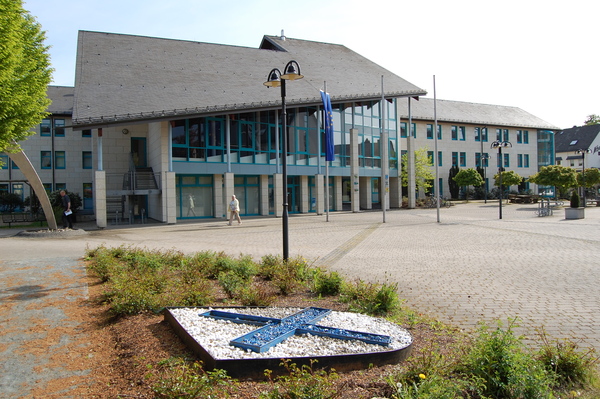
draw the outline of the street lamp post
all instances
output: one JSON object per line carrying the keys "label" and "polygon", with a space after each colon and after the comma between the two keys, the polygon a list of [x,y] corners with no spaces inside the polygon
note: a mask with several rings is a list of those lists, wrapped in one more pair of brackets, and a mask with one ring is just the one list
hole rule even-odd
{"label": "street lamp post", "polygon": [[487,154],[482,154],[481,159],[481,164],[483,169],[484,189],[484,203],[487,204],[487,190],[486,171],[487,165],[489,157],[489,155]]}
{"label": "street lamp post", "polygon": [[282,137],[281,142],[283,188],[283,210],[282,219],[283,241],[283,259],[285,263],[289,258],[289,234],[288,223],[289,219],[288,210],[288,193],[287,170],[287,127],[286,92],[286,80],[295,80],[304,78],[300,73],[300,68],[297,62],[292,59],[285,67],[283,75],[276,67],[269,72],[267,81],[262,84],[268,87],[281,87],[282,110],[281,125],[281,133]]}
{"label": "street lamp post", "polygon": [[585,209],[586,205],[586,197],[585,176],[585,154],[587,153],[591,153],[591,149],[580,149],[576,151],[576,154],[580,154],[582,157],[582,177],[583,193],[582,197],[583,201],[583,206]]}
{"label": "street lamp post", "polygon": [[494,149],[495,148],[499,149],[498,150],[499,174],[499,186],[500,190],[499,209],[499,219],[502,219],[502,207],[503,195],[502,178],[503,166],[502,152],[502,148],[512,147],[512,144],[510,142],[506,141],[494,140],[496,141],[492,142],[490,148]]}

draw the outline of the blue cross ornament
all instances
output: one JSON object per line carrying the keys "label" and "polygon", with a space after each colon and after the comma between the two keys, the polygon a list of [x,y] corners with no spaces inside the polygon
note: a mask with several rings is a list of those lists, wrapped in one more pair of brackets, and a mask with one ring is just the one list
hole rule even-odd
{"label": "blue cross ornament", "polygon": [[201,316],[238,323],[261,326],[253,331],[230,341],[230,345],[246,350],[251,350],[259,353],[266,352],[272,347],[294,335],[303,335],[308,334],[346,340],[357,340],[371,344],[387,346],[392,342],[390,336],[348,330],[314,324],[331,313],[331,309],[308,307],[296,313],[281,319],[214,310],[209,311],[199,314]]}

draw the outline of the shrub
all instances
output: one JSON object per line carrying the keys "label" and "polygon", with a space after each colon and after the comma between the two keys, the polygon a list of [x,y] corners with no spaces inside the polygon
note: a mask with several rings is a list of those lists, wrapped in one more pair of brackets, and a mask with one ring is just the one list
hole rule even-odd
{"label": "shrub", "polygon": [[313,285],[313,289],[316,294],[330,296],[338,295],[340,293],[343,282],[342,277],[336,271],[330,272],[325,272],[319,269],[316,269]]}
{"label": "shrub", "polygon": [[586,351],[580,351],[577,344],[568,339],[560,340],[550,340],[544,331],[540,331],[541,345],[538,351],[537,356],[547,370],[555,375],[558,386],[562,388],[571,388],[582,387],[592,383],[595,378],[595,368],[598,363],[598,358],[594,349],[592,348]]}
{"label": "shrub", "polygon": [[294,363],[290,364],[289,360],[285,360],[282,364],[287,370],[289,375],[280,377],[276,380],[271,379],[271,372],[267,369],[266,374],[269,380],[271,390],[260,394],[259,399],[289,399],[293,398],[304,399],[327,399],[334,398],[339,396],[333,383],[339,376],[334,371],[328,372],[324,370],[313,370],[313,364],[317,361],[311,360],[311,366],[304,365],[299,367]]}
{"label": "shrub", "polygon": [[240,300],[241,305],[246,306],[269,306],[274,302],[275,298],[266,291],[257,285],[244,285],[238,292],[236,297]]}
{"label": "shrub", "polygon": [[346,284],[342,289],[340,301],[349,303],[351,310],[364,313],[375,316],[379,316],[389,314],[397,309],[400,304],[397,293],[397,284],[378,284],[366,283],[362,280],[358,280],[353,284]]}
{"label": "shrub", "polygon": [[578,208],[580,205],[580,198],[578,192],[577,194],[577,190],[573,190],[570,200],[570,207],[573,208]]}
{"label": "shrub", "polygon": [[226,398],[230,397],[228,390],[238,382],[229,378],[224,370],[206,371],[203,369],[201,363],[197,362],[189,364],[182,360],[175,360],[167,361],[160,363],[162,375],[157,384],[152,387],[158,398],[180,398],[184,397],[195,398]]}
{"label": "shrub", "polygon": [[237,294],[239,290],[248,284],[248,280],[233,271],[228,271],[226,272],[221,272],[218,277],[218,281],[223,288],[226,293],[230,298],[234,298]]}
{"label": "shrub", "polygon": [[485,326],[480,327],[475,341],[463,360],[462,371],[465,375],[470,375],[484,382],[483,396],[492,398],[515,399],[553,398],[552,388],[553,381],[550,375],[541,364],[530,353],[526,352],[521,338],[514,335],[512,328],[516,321],[512,320],[508,328],[503,330],[500,322],[497,328],[492,330]]}

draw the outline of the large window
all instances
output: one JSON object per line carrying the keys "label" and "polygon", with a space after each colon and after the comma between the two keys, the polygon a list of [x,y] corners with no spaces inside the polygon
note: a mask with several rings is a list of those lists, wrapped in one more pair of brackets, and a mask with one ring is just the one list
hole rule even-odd
{"label": "large window", "polygon": [[92,169],[92,152],[90,151],[83,151],[82,154],[82,168],[85,169]]}
{"label": "large window", "polygon": [[44,169],[51,169],[52,167],[52,155],[51,151],[41,151],[40,155],[41,157],[41,168]]}
{"label": "large window", "polygon": [[56,169],[65,169],[66,167],[66,156],[65,151],[55,151],[55,165]]}
{"label": "large window", "polygon": [[40,135],[43,136],[51,136],[52,132],[52,120],[48,118],[43,118],[40,124]]}

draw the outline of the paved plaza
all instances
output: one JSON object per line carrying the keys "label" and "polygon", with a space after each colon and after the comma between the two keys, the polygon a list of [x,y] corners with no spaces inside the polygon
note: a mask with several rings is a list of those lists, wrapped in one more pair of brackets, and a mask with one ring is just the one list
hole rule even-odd
{"label": "paved plaza", "polygon": [[[536,217],[536,204],[511,204],[503,207],[503,219],[499,220],[498,203],[490,201],[461,204],[439,210],[440,223],[435,209],[373,211],[356,213],[333,212],[327,215],[291,215],[289,222],[290,255],[303,257],[349,278],[382,283],[397,283],[400,296],[408,306],[465,329],[473,328],[480,322],[494,323],[519,316],[521,327],[518,332],[534,338],[536,327],[544,327],[550,336],[581,339],[582,345],[600,348],[600,283],[600,207],[587,207],[585,220],[564,220],[564,209],[557,209],[552,217]],[[191,253],[205,250],[224,251],[231,255],[247,254],[255,257],[282,252],[282,225],[280,217],[243,218],[243,225],[228,226],[225,220],[186,221],[173,225],[156,224],[114,225],[98,231],[91,222],[78,225],[82,230],[59,237],[20,236],[15,229],[0,229],[0,307],[7,309],[9,299],[25,287],[54,287],[44,296],[25,297],[20,311],[26,312],[28,302],[46,301],[53,295],[60,295],[60,276],[69,272],[72,276],[83,275],[82,257],[86,249],[102,245],[110,246],[131,245],[154,249],[173,249]],[[85,299],[87,293],[86,286],[69,283],[69,300]],[[0,349],[5,359],[15,342],[14,337],[8,337],[1,332],[0,330]],[[0,380],[0,393],[12,383],[5,378]],[[17,281],[19,286],[8,286],[8,281]],[[0,365],[0,376],[6,372]]]}

